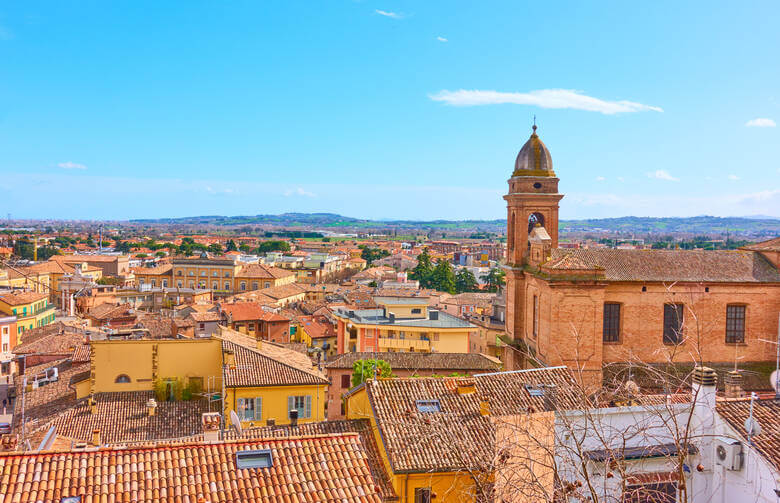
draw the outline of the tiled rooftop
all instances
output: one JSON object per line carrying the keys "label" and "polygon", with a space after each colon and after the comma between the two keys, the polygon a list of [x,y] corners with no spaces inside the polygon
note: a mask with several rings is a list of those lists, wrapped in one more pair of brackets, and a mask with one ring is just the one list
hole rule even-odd
{"label": "tiled rooftop", "polygon": [[48,298],[46,294],[34,292],[19,292],[17,293],[8,293],[0,296],[0,300],[9,305],[14,306],[27,304]]}
{"label": "tiled rooftop", "polygon": [[463,370],[470,370],[478,372],[496,371],[501,367],[501,363],[494,358],[478,353],[433,353],[411,352],[387,352],[377,353],[363,352],[361,353],[348,353],[338,356],[327,364],[326,368],[341,369],[351,369],[356,361],[366,359],[380,359],[389,363],[392,369],[400,369],[412,371],[421,370],[440,370],[444,371]]}
{"label": "tiled rooftop", "polygon": [[[146,501],[166,501],[186,503],[207,502],[264,502],[293,503],[302,502],[377,503],[382,501],[368,465],[365,450],[357,433],[325,436],[298,437],[243,441],[162,445],[151,447],[115,449],[106,448],[83,452],[52,452],[0,455],[0,501],[26,502],[31,501],[59,502],[66,496],[81,496],[83,502]],[[274,462],[270,468],[240,469],[236,467],[236,452],[268,449]]]}
{"label": "tiled rooftop", "polygon": [[[780,402],[772,398],[754,401],[753,415],[762,429],[761,433],[751,437],[754,447],[772,464],[780,470]],[[745,429],[744,424],[750,413],[750,398],[734,399],[716,400],[716,412],[728,422],[731,427],[740,435],[744,436]]]}
{"label": "tiled rooftop", "polygon": [[690,250],[630,250],[608,249],[561,249],[557,248],[552,250],[549,264],[559,270],[565,269],[580,270],[584,268],[595,268],[603,270],[605,279],[611,281],[697,282],[780,282],[780,272],[758,252],[721,250],[712,251]]}
{"label": "tiled rooftop", "polygon": [[385,469],[369,420],[365,419],[359,420],[339,420],[308,423],[302,423],[296,426],[286,425],[269,426],[263,427],[245,428],[240,436],[232,429],[225,432],[225,439],[254,439],[261,438],[301,436],[332,434],[357,433],[365,449],[370,470],[373,477],[381,489],[381,495],[384,501],[393,501],[398,500],[389,477]]}
{"label": "tiled rooftop", "polygon": [[425,318],[396,318],[393,322],[386,316],[384,309],[373,309],[349,310],[342,308],[337,308],[333,314],[346,318],[348,318],[356,323],[366,324],[396,326],[401,327],[407,326],[412,327],[441,328],[477,328],[467,321],[442,311],[438,311],[438,319],[433,320],[429,317]]}
{"label": "tiled rooftop", "polygon": [[83,343],[85,336],[80,330],[58,321],[54,323],[25,332],[22,338],[22,343],[14,348],[13,352],[16,354],[57,354],[66,355],[72,353],[75,347]]}
{"label": "tiled rooftop", "polygon": [[[421,472],[478,469],[489,466],[493,459],[494,431],[489,417],[480,414],[481,397],[487,397],[491,416],[512,415],[556,409],[577,408],[583,407],[570,372],[564,367],[558,367],[480,375],[470,378],[404,378],[371,380],[347,394],[354,394],[365,387],[386,449],[394,472]],[[417,400],[437,400],[441,409],[437,412],[422,412],[417,409]],[[556,391],[546,396],[531,396],[528,386],[553,385]],[[458,383],[473,383],[474,392],[462,394],[457,392]]]}

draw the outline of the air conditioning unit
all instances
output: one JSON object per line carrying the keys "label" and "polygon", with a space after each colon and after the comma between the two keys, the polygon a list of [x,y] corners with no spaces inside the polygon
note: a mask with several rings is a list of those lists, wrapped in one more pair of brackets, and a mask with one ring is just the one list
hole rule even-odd
{"label": "air conditioning unit", "polygon": [[717,465],[723,466],[728,470],[737,471],[742,470],[744,459],[743,447],[740,441],[725,437],[715,438],[714,447],[714,458]]}

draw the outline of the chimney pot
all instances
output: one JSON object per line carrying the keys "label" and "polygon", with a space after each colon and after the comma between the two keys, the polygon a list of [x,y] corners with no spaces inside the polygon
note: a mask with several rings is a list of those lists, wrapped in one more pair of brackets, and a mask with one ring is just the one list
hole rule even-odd
{"label": "chimney pot", "polygon": [[155,399],[151,398],[146,403],[147,410],[149,416],[154,416],[156,411],[157,403]]}
{"label": "chimney pot", "polygon": [[717,382],[717,374],[712,368],[706,367],[697,366],[693,372],[693,382],[702,386],[716,387]]}
{"label": "chimney pot", "polygon": [[737,371],[730,371],[725,377],[724,381],[725,389],[725,396],[728,398],[740,398],[744,396],[743,385],[743,377],[741,373]]}
{"label": "chimney pot", "polygon": [[296,409],[291,409],[289,412],[290,421],[290,425],[294,427],[295,426],[297,426],[298,418],[298,410]]}

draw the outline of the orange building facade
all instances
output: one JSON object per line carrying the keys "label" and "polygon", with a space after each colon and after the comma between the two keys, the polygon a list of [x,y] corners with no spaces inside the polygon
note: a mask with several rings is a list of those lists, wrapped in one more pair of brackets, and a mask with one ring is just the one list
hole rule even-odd
{"label": "orange building facade", "polygon": [[734,251],[578,249],[558,248],[558,203],[563,196],[557,192],[559,180],[553,171],[550,153],[535,131],[518,155],[505,199],[507,203],[507,333],[526,350],[527,359],[517,359],[508,366],[539,365],[568,365],[590,386],[599,386],[607,373],[602,370],[634,361],[652,364],[706,362],[714,366],[733,367],[735,359],[742,368],[754,363],[775,362],[776,347],[771,341],[778,339],[778,313],[780,309],[780,277],[777,260],[780,238]]}

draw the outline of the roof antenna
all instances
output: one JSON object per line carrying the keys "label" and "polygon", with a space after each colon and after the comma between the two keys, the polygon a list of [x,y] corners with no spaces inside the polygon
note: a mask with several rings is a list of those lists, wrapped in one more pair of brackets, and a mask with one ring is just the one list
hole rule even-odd
{"label": "roof antenna", "polygon": [[532,127],[534,135],[537,129],[536,120],[536,116],[534,113],[533,118],[533,125]]}

